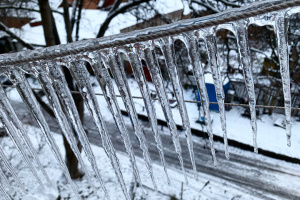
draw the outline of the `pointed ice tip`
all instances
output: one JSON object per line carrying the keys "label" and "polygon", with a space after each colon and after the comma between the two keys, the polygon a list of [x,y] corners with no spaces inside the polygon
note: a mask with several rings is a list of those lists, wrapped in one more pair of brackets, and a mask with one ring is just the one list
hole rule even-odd
{"label": "pointed ice tip", "polygon": [[226,155],[225,153],[225,156],[227,160],[230,160],[230,157],[228,152]]}
{"label": "pointed ice tip", "polygon": [[219,165],[218,164],[217,160],[214,160],[214,166],[215,168]]}
{"label": "pointed ice tip", "polygon": [[289,136],[287,139],[287,146],[290,147],[291,147],[291,140]]}

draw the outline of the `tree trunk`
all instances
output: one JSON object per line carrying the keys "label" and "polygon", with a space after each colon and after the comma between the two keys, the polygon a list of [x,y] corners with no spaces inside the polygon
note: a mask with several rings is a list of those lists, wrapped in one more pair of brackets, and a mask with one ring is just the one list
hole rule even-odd
{"label": "tree trunk", "polygon": [[[38,0],[39,4],[43,26],[44,34],[47,46],[51,46],[60,44],[60,42],[59,37],[54,18],[51,11],[48,0]],[[83,174],[79,171],[78,166],[78,161],[69,144],[63,134],[63,139],[66,152],[66,164],[70,173],[71,177],[74,179],[81,177]],[[73,95],[74,100],[80,116],[81,121],[83,122],[83,115],[84,111],[83,100],[81,96],[82,95]],[[67,69],[65,67],[64,71],[67,83],[68,83],[70,90],[74,90],[76,89],[73,84],[73,79],[71,75]],[[71,33],[68,33],[68,29],[69,31],[71,30],[66,27],[68,38],[68,42],[72,41],[70,40]],[[79,145],[79,150],[81,150],[81,148]],[[68,13],[64,15],[68,16]]]}

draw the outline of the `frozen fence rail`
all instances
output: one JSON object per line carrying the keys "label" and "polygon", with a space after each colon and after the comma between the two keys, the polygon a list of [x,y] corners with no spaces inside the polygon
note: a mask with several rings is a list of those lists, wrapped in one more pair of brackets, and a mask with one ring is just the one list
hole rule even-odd
{"label": "frozen fence rail", "polygon": [[[139,174],[128,133],[116,97],[109,70],[115,80],[128,113],[136,136],[139,140],[145,162],[155,189],[156,185],[153,173],[152,164],[142,126],[138,118],[122,64],[120,53],[125,54],[131,64],[136,81],[138,82],[163,166],[168,180],[167,169],[165,165],[163,146],[158,132],[156,114],[150,97],[150,93],[142,67],[141,61],[144,60],[149,70],[170,131],[175,148],[183,173],[185,172],[177,130],[164,86],[156,55],[154,50],[157,46],[163,54],[174,90],[185,133],[195,177],[197,176],[189,119],[177,70],[174,59],[174,42],[179,39],[186,45],[189,58],[201,97],[210,144],[211,151],[215,166],[217,161],[213,144],[213,133],[209,108],[209,101],[204,78],[204,73],[198,53],[198,43],[200,39],[204,41],[215,85],[225,147],[225,155],[229,160],[224,101],[225,96],[223,91],[217,50],[216,33],[218,29],[226,29],[232,32],[236,37],[239,55],[249,99],[254,151],[258,151],[257,143],[256,106],[252,66],[248,42],[248,26],[252,24],[273,26],[276,34],[281,75],[284,94],[286,124],[287,144],[290,145],[291,129],[291,103],[287,35],[288,19],[294,13],[299,13],[300,0],[272,0],[253,4],[249,6],[202,18],[192,19],[154,28],[98,39],[94,39],[29,51],[0,55],[0,72],[5,75],[13,82],[26,105],[27,105],[41,127],[49,145],[59,163],[61,168],[79,199],[76,186],[72,181],[68,171],[36,99],[26,79],[24,74],[32,74],[38,79],[51,105],[63,132],[80,163],[85,168],[74,137],[70,134],[72,127],[75,131],[104,191],[106,191],[87,137],[82,125],[71,94],[59,65],[66,66],[75,80],[88,109],[92,116],[102,140],[103,146],[112,164],[126,199],[129,198],[116,154],[103,120],[99,105],[97,101],[84,62],[89,62],[96,76],[117,126],[121,134],[132,165],[136,180],[141,183]],[[20,121],[17,117],[2,87],[0,87],[0,118],[10,136],[14,142],[39,182],[42,183],[30,161],[25,149],[29,149],[34,159],[39,163],[38,159]],[[1,187],[1,192],[6,192]]]}

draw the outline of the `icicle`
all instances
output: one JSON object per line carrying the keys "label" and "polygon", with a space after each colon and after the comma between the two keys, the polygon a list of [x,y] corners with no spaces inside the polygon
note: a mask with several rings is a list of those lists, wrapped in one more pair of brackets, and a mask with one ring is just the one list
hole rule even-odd
{"label": "icicle", "polygon": [[143,188],[138,169],[136,162],[135,156],[133,151],[132,146],[128,132],[118,104],[117,98],[116,97],[111,79],[111,78],[107,69],[104,64],[103,64],[101,59],[101,55],[99,55],[95,54],[94,57],[98,57],[97,60],[93,59],[89,61],[94,72],[97,80],[99,84],[104,95],[105,99],[112,114],[116,125],[120,133],[124,143],[126,151],[130,159],[133,168],[133,172],[135,176],[137,183],[139,183],[140,184],[143,195],[144,196],[146,196],[145,192]]}
{"label": "icicle", "polygon": [[165,59],[165,62],[169,76],[171,80],[173,88],[178,105],[178,107],[182,121],[183,127],[185,134],[188,147],[191,161],[193,168],[194,176],[197,180],[198,176],[195,161],[193,148],[193,144],[189,118],[184,100],[184,98],[181,83],[178,74],[175,62],[175,57],[174,42],[172,37],[167,37],[157,41],[160,43],[158,43],[163,54]]}
{"label": "icicle", "polygon": [[167,123],[171,133],[173,142],[175,147],[175,150],[178,156],[184,177],[187,184],[188,184],[188,182],[183,163],[183,161],[181,153],[181,148],[178,134],[176,124],[175,124],[171,110],[168,99],[163,82],[162,76],[157,61],[154,56],[154,49],[151,43],[148,43],[151,45],[144,49],[144,55],[146,63],[150,73],[157,92]]}
{"label": "icicle", "polygon": [[78,135],[79,140],[88,159],[104,192],[106,197],[109,199],[109,197],[103,181],[100,174],[96,161],[86,134],[82,126],[80,118],[77,110],[72,96],[67,83],[59,67],[54,63],[50,62],[49,61],[45,67],[45,71],[49,71],[49,77],[56,92],[57,93],[61,103],[69,117],[73,127],[75,131]]}
{"label": "icicle", "polygon": [[162,164],[163,165],[167,180],[168,184],[170,184],[170,180],[168,175],[164,157],[163,146],[160,135],[159,136],[157,121],[156,116],[156,112],[150,97],[150,94],[147,82],[144,73],[141,62],[138,57],[136,53],[129,49],[126,49],[126,54],[128,58],[132,68],[134,75],[135,79],[137,82],[139,86],[139,88],[143,97],[144,102],[148,116],[149,121],[151,125],[151,126],[159,153]]}
{"label": "icicle", "polygon": [[286,43],[288,42],[287,38],[288,18],[285,17],[285,11],[281,11],[276,18],[275,23],[275,31],[277,40],[277,49],[279,58],[280,66],[280,70],[282,79],[283,91],[285,107],[286,125],[287,145],[291,147],[291,100],[290,83],[289,62],[288,44]]}
{"label": "icicle", "polygon": [[[3,182],[8,186],[11,191],[12,189],[8,179],[5,174],[1,168],[0,166],[0,177],[2,181]],[[1,180],[0,183],[1,185]]]}
{"label": "icicle", "polygon": [[0,191],[4,194],[2,196],[7,200],[11,200],[11,198],[8,194],[3,187],[1,183],[0,184]]}
{"label": "icicle", "polygon": [[249,99],[249,104],[251,119],[251,123],[253,135],[253,138],[254,152],[258,153],[257,140],[257,133],[256,112],[256,100],[255,95],[254,82],[252,74],[252,68],[251,55],[249,50],[248,39],[248,25],[246,21],[244,20],[240,20],[235,23],[234,26],[235,29],[237,42],[238,50],[240,58],[240,63],[243,69],[243,72]]}
{"label": "icicle", "polygon": [[37,180],[41,187],[44,188],[43,184],[31,162],[26,152],[22,142],[21,143],[21,139],[17,133],[17,131],[15,127],[11,124],[10,117],[8,117],[12,114],[6,109],[10,107],[9,105],[9,101],[7,98],[2,86],[0,86],[0,119],[4,126],[7,132],[24,159],[26,163],[29,167],[34,176]]}
{"label": "icicle", "polygon": [[78,161],[87,177],[87,179],[90,184],[93,188],[95,190],[94,186],[93,185],[91,176],[87,169],[87,168],[81,156],[81,154],[79,150],[77,145],[77,141],[72,133],[73,133],[73,131],[68,120],[67,119],[64,113],[58,98],[52,85],[48,77],[46,72],[42,70],[39,70],[39,72],[34,74],[35,75],[39,81],[47,98],[53,109],[53,111],[55,115],[62,130],[62,132],[67,140]]}
{"label": "icicle", "polygon": [[195,77],[197,84],[198,89],[201,99],[205,120],[207,131],[209,136],[210,146],[211,151],[215,167],[217,165],[217,161],[213,144],[213,134],[212,125],[209,108],[209,100],[205,84],[204,73],[204,72],[201,65],[198,48],[194,32],[190,32],[186,34],[184,34],[184,36],[183,41],[186,45],[190,62],[193,68],[193,73]]}
{"label": "icicle", "polygon": [[135,134],[139,140],[140,146],[143,152],[143,157],[146,164],[146,166],[150,175],[155,190],[157,190],[157,186],[155,182],[154,176],[153,174],[152,163],[148,150],[145,137],[144,135],[143,128],[138,119],[136,111],[132,99],[127,81],[125,76],[124,67],[122,66],[122,62],[116,52],[112,49],[110,49],[110,54],[109,52],[108,59],[109,65],[114,77],[121,95],[126,108],[130,118]]}
{"label": "icicle", "polygon": [[76,82],[80,92],[83,97],[87,107],[93,119],[102,140],[102,144],[105,151],[110,160],[120,184],[126,199],[130,199],[129,195],[127,191],[123,176],[120,168],[119,161],[116,155],[116,153],[106,129],[106,127],[102,118],[99,105],[96,98],[94,91],[90,82],[89,74],[83,61],[72,61],[70,68],[70,72],[72,76]]}
{"label": "icicle", "polygon": [[[19,133],[21,137],[20,137],[25,143],[34,159],[37,162],[38,166],[38,170],[39,168],[45,177],[47,182],[51,185],[53,185],[52,184],[39,159],[36,150],[35,150],[31,141],[29,138],[27,133],[21,122],[18,118],[14,110],[6,96],[4,90],[0,92],[2,94],[4,94],[5,109],[8,111],[6,112],[10,114],[8,116],[10,122],[18,132],[16,133]],[[0,89],[1,91],[2,89],[2,88]]]}
{"label": "icicle", "polygon": [[60,167],[70,184],[74,192],[77,199],[81,199],[80,197],[76,186],[72,180],[67,168],[61,155],[58,147],[53,137],[49,127],[36,99],[31,89],[30,90],[30,86],[25,77],[24,74],[19,73],[17,70],[15,70],[10,72],[10,80],[15,83],[17,89],[24,102],[32,113],[34,117],[40,126],[44,134],[50,148],[54,154],[58,162]]}
{"label": "icicle", "polygon": [[215,36],[216,32],[215,27],[209,29],[208,32],[204,40],[206,46],[208,57],[209,64],[211,68],[211,70],[213,77],[216,94],[217,99],[219,108],[221,125],[222,127],[223,136],[225,149],[225,155],[228,160],[229,158],[228,146],[227,133],[226,126],[225,107],[224,102],[225,96],[223,87],[223,83],[218,60],[217,51],[217,45]]}
{"label": "icicle", "polygon": [[26,192],[26,191],[20,179],[14,169],[11,165],[9,161],[5,155],[1,148],[0,149],[0,159],[3,161],[1,162],[5,164],[4,165],[7,169],[10,174],[12,175],[15,180],[15,181],[19,187],[24,191],[22,192]]}

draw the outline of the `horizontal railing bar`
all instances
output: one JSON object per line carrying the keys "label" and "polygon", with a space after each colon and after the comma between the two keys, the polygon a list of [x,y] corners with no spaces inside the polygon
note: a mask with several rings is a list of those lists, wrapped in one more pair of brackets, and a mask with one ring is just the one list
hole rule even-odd
{"label": "horizontal railing bar", "polygon": [[7,54],[0,55],[0,66],[15,65],[40,60],[46,60],[66,56],[72,54],[77,54],[81,52],[92,51],[129,44],[137,42],[141,42],[167,36],[178,34],[189,31],[226,23],[259,15],[300,5],[300,0],[287,0],[283,2],[282,0],[271,0],[273,1],[261,2],[256,2],[248,6],[238,8],[234,8],[224,12],[199,18],[190,19],[162,26],[153,27],[124,34],[120,34],[96,39],[92,39],[81,41],[39,49]]}
{"label": "horizontal railing bar", "polygon": [[[256,104],[256,108],[260,108],[275,109],[285,109],[285,107],[275,106],[257,105]],[[223,103],[227,106],[234,106],[245,107],[249,107],[249,105],[247,104],[241,104],[227,103]],[[184,100],[184,102],[189,103],[202,103],[202,101],[190,100]],[[15,86],[13,85],[2,85],[2,87],[7,88],[15,88]],[[132,96],[132,98],[137,99],[143,99],[143,97],[139,96]],[[30,88],[33,90],[43,91],[43,89],[41,88]],[[80,94],[80,92],[78,91],[69,91],[73,94]],[[100,96],[104,96],[104,94],[102,93],[95,93],[95,95]],[[293,107],[290,109],[300,111],[300,108]],[[216,102],[209,102],[209,104],[219,104]],[[175,99],[169,99],[169,101],[178,101]],[[157,98],[152,98],[152,100],[160,100]],[[121,97],[121,95],[116,95],[116,97]]]}

